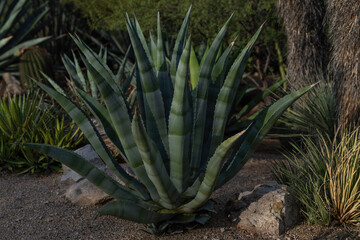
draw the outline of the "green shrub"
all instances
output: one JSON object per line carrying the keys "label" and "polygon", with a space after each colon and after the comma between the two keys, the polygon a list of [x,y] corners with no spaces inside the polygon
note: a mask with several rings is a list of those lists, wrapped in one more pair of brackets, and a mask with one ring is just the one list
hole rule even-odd
{"label": "green shrub", "polygon": [[[261,28],[255,34],[230,67],[228,74],[219,79],[215,78],[227,67],[227,61],[216,61],[216,57],[225,34],[228,28],[231,17],[222,28],[210,47],[201,68],[196,86],[191,90],[189,78],[189,63],[191,44],[191,37],[187,37],[190,9],[179,32],[173,53],[168,65],[164,53],[160,16],[157,23],[158,27],[155,57],[153,58],[136,18],[131,20],[127,15],[127,26],[137,62],[136,80],[137,84],[137,111],[131,112],[121,87],[117,83],[116,77],[104,63],[102,58],[94,52],[78,38],[74,38],[81,51],[83,61],[93,78],[106,106],[101,105],[96,99],[77,88],[79,95],[104,129],[106,133],[138,178],[128,175],[116,161],[105,146],[99,134],[87,115],[65,95],[41,83],[37,84],[53,97],[68,113],[79,126],[95,150],[116,176],[124,182],[125,186],[117,182],[75,153],[53,146],[41,144],[23,144],[55,158],[76,171],[115,199],[99,210],[101,215],[110,215],[146,224],[150,233],[158,233],[164,231],[169,224],[195,222],[204,223],[210,218],[207,214],[212,205],[210,199],[212,192],[230,180],[241,168],[282,113],[297,99],[310,89],[309,87],[284,97],[265,109],[257,115],[251,125],[244,131],[225,139],[224,134],[226,123],[245,67]],[[218,81],[222,83],[215,102],[210,101],[209,91]]]}
{"label": "green shrub", "polygon": [[325,134],[319,134],[317,138],[303,137],[303,147],[294,146],[294,150],[285,154],[286,160],[276,162],[274,165],[274,174],[278,182],[288,185],[296,194],[297,199],[302,203],[302,212],[309,223],[326,225],[330,224],[331,220],[336,220],[342,223],[358,223],[360,215],[360,195],[359,191],[360,187],[360,128],[352,130],[340,128],[336,133],[330,136]]}
{"label": "green shrub", "polygon": [[291,132],[291,136],[303,134],[316,137],[319,134],[333,138],[335,131],[335,100],[332,88],[328,83],[321,82],[310,91],[306,98],[303,98],[299,101],[298,101],[280,117],[279,122],[283,124]]}
{"label": "green shrub", "polygon": [[26,95],[10,97],[6,100],[0,100],[0,166],[11,171],[22,173],[29,172],[33,173],[44,172],[52,170],[60,170],[60,163],[45,155],[38,152],[34,151],[27,147],[13,143],[27,142],[45,143],[69,149],[73,149],[84,143],[83,134],[76,127],[74,123],[65,123],[64,116],[60,118],[56,117],[56,112],[49,106],[43,102],[44,99],[38,92]]}

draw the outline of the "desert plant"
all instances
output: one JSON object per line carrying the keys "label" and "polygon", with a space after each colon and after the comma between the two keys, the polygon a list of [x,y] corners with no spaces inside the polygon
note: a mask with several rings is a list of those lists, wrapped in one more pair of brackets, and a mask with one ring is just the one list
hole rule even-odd
{"label": "desert plant", "polygon": [[327,173],[329,177],[329,195],[332,205],[332,212],[333,218],[337,220],[341,223],[350,223],[359,224],[360,220],[360,141],[360,130],[358,127],[352,130],[342,128],[337,135],[338,139],[333,141],[331,156],[332,162],[327,163]]}
{"label": "desert plant", "polygon": [[[333,138],[335,131],[336,124],[335,109],[336,104],[335,99],[331,85],[323,82],[321,82],[308,93],[307,98],[303,98],[299,101],[298,101],[281,116],[278,122],[282,124],[288,132],[288,136],[300,136],[304,134],[308,136],[316,136],[319,134]],[[284,134],[285,138],[286,134]]]}
{"label": "desert plant", "polygon": [[325,134],[319,134],[317,138],[303,137],[302,147],[294,145],[294,150],[285,154],[286,160],[279,161],[274,164],[274,174],[279,182],[290,186],[295,193],[302,206],[302,210],[308,222],[328,225],[332,220],[336,220],[342,223],[358,223],[360,214],[360,193],[359,195],[360,184],[359,173],[360,155],[359,128],[349,129],[339,127],[334,134],[330,136]]}
{"label": "desert plant", "polygon": [[[187,38],[190,9],[179,31],[169,68],[164,55],[160,20],[158,16],[157,51],[157,59],[153,61],[149,48],[136,18],[131,20],[127,15],[127,26],[136,58],[137,101],[138,109],[135,113],[131,112],[121,89],[116,82],[116,77],[103,62],[101,58],[79,39],[74,38],[83,55],[83,60],[88,70],[92,74],[106,106],[101,105],[93,98],[78,89],[79,94],[100,123],[109,137],[138,178],[133,178],[115,161],[86,114],[65,95],[41,83],[37,84],[57,100],[80,127],[98,154],[119,179],[123,180],[124,186],[114,180],[78,155],[70,151],[49,145],[24,143],[24,145],[48,154],[76,171],[105,192],[116,199],[102,207],[98,212],[102,215],[110,215],[146,224],[152,233],[163,232],[170,223],[205,222],[209,217],[206,213],[211,207],[210,197],[213,191],[228,182],[240,169],[278,118],[295,100],[308,91],[309,87],[284,97],[258,114],[251,125],[244,131],[224,140],[224,131],[230,109],[248,58],[261,29],[258,30],[232,65],[219,92],[214,109],[209,107],[209,87],[216,64],[216,56],[231,19],[227,21],[216,37],[209,49],[201,69],[196,87],[191,90],[188,78],[191,37]],[[218,76],[226,66],[222,65],[215,72]]]}
{"label": "desert plant", "polygon": [[25,40],[31,31],[40,20],[44,16],[48,10],[45,6],[41,6],[30,14],[28,10],[29,8],[28,0],[13,1],[10,3],[6,0],[2,0],[0,3],[0,74],[1,74],[7,71],[17,72],[17,66],[12,65],[19,56],[21,52],[21,49],[36,45],[41,43],[50,38],[48,37],[42,37],[29,40]]}
{"label": "desert plant", "polygon": [[15,144],[13,143],[22,142],[30,142],[45,143],[69,149],[73,149],[85,142],[82,134],[80,130],[75,128],[75,123],[66,123],[63,117],[57,117],[56,111],[53,110],[43,102],[43,98],[37,92],[25,95],[11,97],[6,100],[0,100],[0,164],[6,169],[20,173],[31,172],[45,172],[51,170],[61,170],[59,163],[48,157],[27,147]]}
{"label": "desert plant", "polygon": [[26,49],[24,51],[21,55],[19,65],[19,70],[21,83],[26,87],[33,86],[33,79],[39,81],[44,78],[41,75],[41,71],[49,76],[53,77],[53,69],[52,60],[49,54],[45,49],[38,46],[34,46]]}
{"label": "desert plant", "polygon": [[275,161],[273,170],[275,178],[278,182],[289,186],[301,204],[301,210],[305,218],[309,223],[314,224],[328,225],[331,220],[331,205],[328,194],[329,186],[327,175],[327,165],[331,160],[327,154],[330,150],[329,141],[328,136],[320,135],[320,142],[308,137],[303,136],[302,146],[292,144],[293,149],[290,151],[285,153],[286,160]]}

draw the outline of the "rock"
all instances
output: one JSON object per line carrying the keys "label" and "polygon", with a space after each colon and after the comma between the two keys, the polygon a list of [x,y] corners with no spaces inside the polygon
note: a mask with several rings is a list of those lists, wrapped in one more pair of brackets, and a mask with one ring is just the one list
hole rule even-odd
{"label": "rock", "polygon": [[278,236],[282,234],[297,223],[299,215],[299,208],[297,203],[293,196],[288,191],[287,186],[278,184],[264,184],[262,185],[257,185],[254,190],[241,193],[234,206],[240,210],[239,221],[237,227],[242,229],[253,230],[259,232]]}
{"label": "rock", "polygon": [[2,77],[4,81],[0,81],[0,97],[3,98],[7,98],[11,95],[15,95],[20,94],[22,93],[22,89],[20,81],[18,80],[13,76],[9,73],[4,73]]}
{"label": "rock", "polygon": [[[70,187],[66,190],[65,197],[73,203],[80,205],[90,205],[99,204],[107,201],[111,199],[111,197],[95,186],[86,179],[74,171],[67,167],[68,166],[63,165],[63,175],[61,178],[61,182],[65,185]],[[116,181],[124,185],[124,183],[117,177],[111,171],[102,161],[90,144],[76,150],[75,152],[104,172]],[[135,176],[132,170],[125,164],[121,164],[122,168],[130,175]]]}
{"label": "rock", "polygon": [[[104,168],[105,166],[100,158],[94,150],[90,144],[88,144],[80,148],[75,151],[74,152],[78,154],[88,161],[93,164],[97,167],[100,168]],[[63,175],[61,179],[61,182],[66,185],[69,185],[74,184],[85,178],[80,175],[66,166],[66,165],[62,164],[63,171]]]}
{"label": "rock", "polygon": [[112,199],[112,197],[111,197],[95,186],[87,180],[85,179],[84,179],[74,184],[66,191],[65,196],[68,200],[69,200],[74,204],[85,206],[86,205],[94,205],[103,203]]}

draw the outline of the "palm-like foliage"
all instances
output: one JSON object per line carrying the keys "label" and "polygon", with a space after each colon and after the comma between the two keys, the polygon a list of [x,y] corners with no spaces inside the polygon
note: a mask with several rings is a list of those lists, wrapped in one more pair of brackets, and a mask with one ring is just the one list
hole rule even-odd
{"label": "palm-like foliage", "polygon": [[21,49],[36,45],[48,39],[50,37],[42,37],[29,40],[25,40],[29,33],[45,14],[49,10],[45,8],[45,5],[41,6],[30,14],[28,13],[29,7],[28,0],[24,0],[12,1],[12,4],[5,0],[0,1],[0,73],[7,71],[15,70],[14,66],[10,66],[21,53]]}
{"label": "palm-like foliage", "polygon": [[73,152],[47,145],[25,144],[50,155],[89,179],[88,180],[116,199],[99,210],[100,214],[107,214],[150,225],[161,231],[170,223],[195,221],[203,223],[209,218],[201,212],[210,209],[209,199],[213,191],[227,182],[237,173],[284,110],[309,89],[304,89],[284,97],[258,114],[247,130],[224,140],[224,133],[229,113],[247,61],[255,41],[261,32],[261,27],[255,34],[248,44],[230,67],[228,74],[224,76],[215,101],[210,100],[210,86],[213,74],[219,76],[226,67],[226,61],[215,61],[218,51],[231,19],[227,21],[211,45],[201,67],[196,87],[190,89],[189,72],[189,63],[191,44],[191,37],[187,37],[187,33],[190,11],[189,10],[179,32],[169,67],[164,55],[160,19],[158,23],[156,62],[153,58],[136,18],[132,20],[127,16],[127,25],[136,59],[137,100],[138,110],[133,114],[130,110],[121,87],[117,84],[116,77],[104,63],[102,59],[79,39],[74,38],[83,55],[82,59],[94,80],[106,106],[102,105],[79,89],[78,93],[101,125],[137,177],[130,177],[114,159],[104,144],[95,128],[81,109],[63,94],[40,83],[39,86],[56,99],[77,123],[95,150],[117,177],[124,182],[124,186],[114,180]]}

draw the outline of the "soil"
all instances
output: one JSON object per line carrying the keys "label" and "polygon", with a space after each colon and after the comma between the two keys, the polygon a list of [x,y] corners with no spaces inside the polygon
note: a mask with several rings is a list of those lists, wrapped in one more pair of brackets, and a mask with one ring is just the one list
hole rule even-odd
{"label": "soil", "polygon": [[[20,176],[0,171],[0,239],[12,240],[21,239],[151,239],[158,239],[139,230],[144,226],[140,224],[108,216],[96,217],[96,210],[101,206],[92,206],[82,207],[74,205],[64,198],[65,188],[60,183],[61,173],[55,173],[48,176],[24,175]],[[203,226],[191,226],[186,230],[160,236],[159,239],[207,239],[211,240],[230,239],[331,239],[360,239],[359,233],[353,228],[349,229],[343,226],[322,227],[318,226],[310,226],[303,222],[279,237],[269,236],[237,229],[236,222],[231,222],[227,215],[225,208],[227,201],[236,199],[239,192],[251,189],[258,184],[275,182],[271,174],[271,162],[282,157],[275,153],[256,153],[246,164],[236,177],[220,189],[213,193],[213,198],[216,202],[215,211],[208,223]]]}

